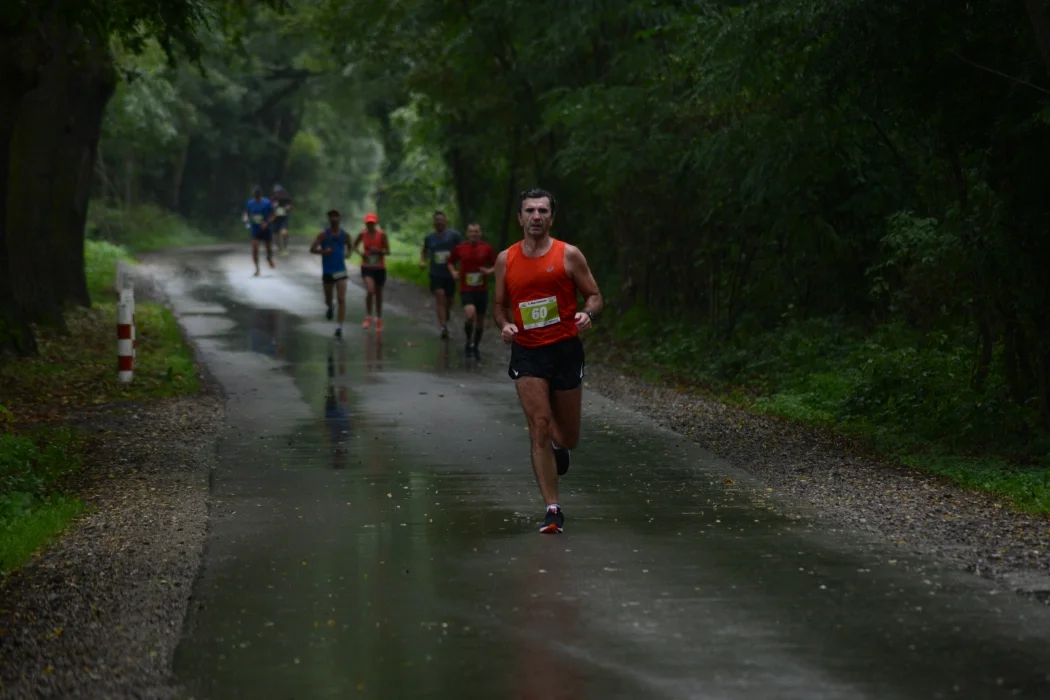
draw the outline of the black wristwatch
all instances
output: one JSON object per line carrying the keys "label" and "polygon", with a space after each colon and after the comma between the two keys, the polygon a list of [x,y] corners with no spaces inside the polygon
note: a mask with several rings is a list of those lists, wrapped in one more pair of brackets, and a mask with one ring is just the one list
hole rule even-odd
{"label": "black wristwatch", "polygon": [[594,314],[588,311],[584,310],[583,313],[587,315],[592,323],[594,322]]}

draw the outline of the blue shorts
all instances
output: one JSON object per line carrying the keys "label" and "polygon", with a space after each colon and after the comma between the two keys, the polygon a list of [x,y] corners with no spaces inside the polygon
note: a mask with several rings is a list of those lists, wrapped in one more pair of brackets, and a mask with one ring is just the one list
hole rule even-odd
{"label": "blue shorts", "polygon": [[264,228],[260,226],[253,226],[251,228],[251,237],[253,240],[257,240],[265,242],[272,242],[272,232],[270,227]]}

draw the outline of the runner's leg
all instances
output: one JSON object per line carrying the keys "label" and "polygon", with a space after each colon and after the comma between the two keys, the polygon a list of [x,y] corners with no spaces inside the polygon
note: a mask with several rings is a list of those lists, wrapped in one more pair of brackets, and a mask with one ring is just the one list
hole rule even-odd
{"label": "runner's leg", "polygon": [[252,257],[255,269],[255,274],[259,276],[259,240],[253,237],[251,242],[252,246]]}
{"label": "runner's leg", "polygon": [[344,322],[346,309],[346,288],[347,282],[346,277],[337,281],[336,285],[337,309],[337,322],[339,327],[341,328]]}
{"label": "runner's leg", "polygon": [[[377,320],[382,320],[382,315],[383,291],[385,283],[385,279],[383,279],[381,283],[375,283],[375,313]],[[381,274],[385,275],[385,271]]]}
{"label": "runner's leg", "polygon": [[366,312],[368,317],[372,317],[373,307],[373,302],[376,295],[376,285],[374,277],[370,275],[364,277],[364,279],[367,292],[366,295]]}
{"label": "runner's leg", "polygon": [[553,422],[552,433],[554,443],[567,449],[574,449],[578,446],[580,435],[582,392],[582,385],[576,389],[565,391],[552,391],[550,400],[551,404]]}
{"label": "runner's leg", "polygon": [[526,417],[530,434],[532,466],[546,506],[558,503],[557,478],[555,461],[551,446],[553,435],[552,425],[551,396],[548,380],[534,377],[521,377],[515,381],[519,399]]}
{"label": "runner's leg", "polygon": [[264,241],[266,249],[267,260],[269,263],[271,268],[275,267],[275,264],[273,260],[272,243],[272,235]]}
{"label": "runner's leg", "polygon": [[466,342],[467,350],[470,351],[472,347],[475,329],[475,324],[477,312],[476,308],[474,304],[468,304],[464,306],[465,323],[464,327],[466,335]]}
{"label": "runner's leg", "polygon": [[435,296],[437,317],[441,327],[445,328],[447,324],[447,297],[446,297],[444,288],[439,288],[434,292]]}
{"label": "runner's leg", "polygon": [[331,308],[333,301],[333,289],[334,285],[329,282],[323,282],[323,286],[325,302],[326,307]]}

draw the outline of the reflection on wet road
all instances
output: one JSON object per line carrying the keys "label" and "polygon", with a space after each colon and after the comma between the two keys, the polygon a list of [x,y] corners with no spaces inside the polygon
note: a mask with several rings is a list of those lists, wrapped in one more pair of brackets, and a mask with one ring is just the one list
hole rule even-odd
{"label": "reflection on wet road", "polygon": [[253,281],[244,251],[234,253],[189,253],[158,263],[172,301],[229,398],[227,431],[214,481],[210,536],[176,670],[189,698],[260,698],[945,698],[1050,697],[1050,617],[1042,607],[994,590],[985,581],[925,564],[902,552],[782,516],[760,498],[722,484],[727,473],[742,484],[748,479],[680,438],[592,394],[585,398],[585,439],[562,486],[568,534],[549,538],[535,533],[542,511],[529,466],[527,435],[500,355],[474,368],[429,329],[392,315],[381,340],[351,323],[361,315],[360,287],[350,288],[347,338],[331,340],[314,268],[296,257]]}

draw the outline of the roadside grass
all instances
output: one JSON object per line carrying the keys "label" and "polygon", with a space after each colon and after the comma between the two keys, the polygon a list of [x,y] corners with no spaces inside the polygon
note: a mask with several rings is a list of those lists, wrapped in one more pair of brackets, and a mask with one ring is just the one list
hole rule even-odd
{"label": "roadside grass", "polygon": [[599,329],[589,347],[606,362],[648,380],[692,389],[746,410],[846,436],[883,458],[944,478],[960,486],[1001,496],[1021,512],[1050,514],[1050,437],[1040,427],[1035,409],[1019,406],[1010,399],[1004,378],[993,371],[981,388],[972,384],[972,339],[951,330],[925,334],[891,323],[865,333],[833,319],[794,321],[772,331],[736,333],[730,340],[716,338],[709,329],[685,324],[662,323],[635,308],[619,315]]}
{"label": "roadside grass", "polygon": [[75,309],[66,313],[66,333],[47,328],[37,328],[38,356],[5,360],[0,369],[0,421],[5,431],[0,440],[0,571],[22,566],[37,549],[51,540],[86,506],[77,497],[63,493],[63,478],[79,470],[85,443],[62,425],[70,411],[114,402],[176,396],[200,391],[195,364],[173,314],[160,304],[136,303],[136,356],[134,381],[124,385],[117,380],[116,335],[116,304],[113,283],[116,260],[131,260],[128,249],[102,241],[88,241],[85,248],[86,270],[91,297],[97,302],[90,308]]}
{"label": "roadside grass", "polygon": [[62,481],[78,471],[82,464],[84,440],[73,431],[64,427],[46,426],[21,434],[7,433],[0,436],[0,573],[23,566],[38,548],[58,535],[85,508],[79,499],[64,496],[60,490]]}
{"label": "roadside grass", "polygon": [[396,234],[388,234],[392,254],[387,258],[387,266],[388,274],[397,279],[414,284],[425,289],[429,289],[429,275],[428,271],[419,267],[419,259],[422,236],[417,237],[421,240],[414,242],[406,239]]}

